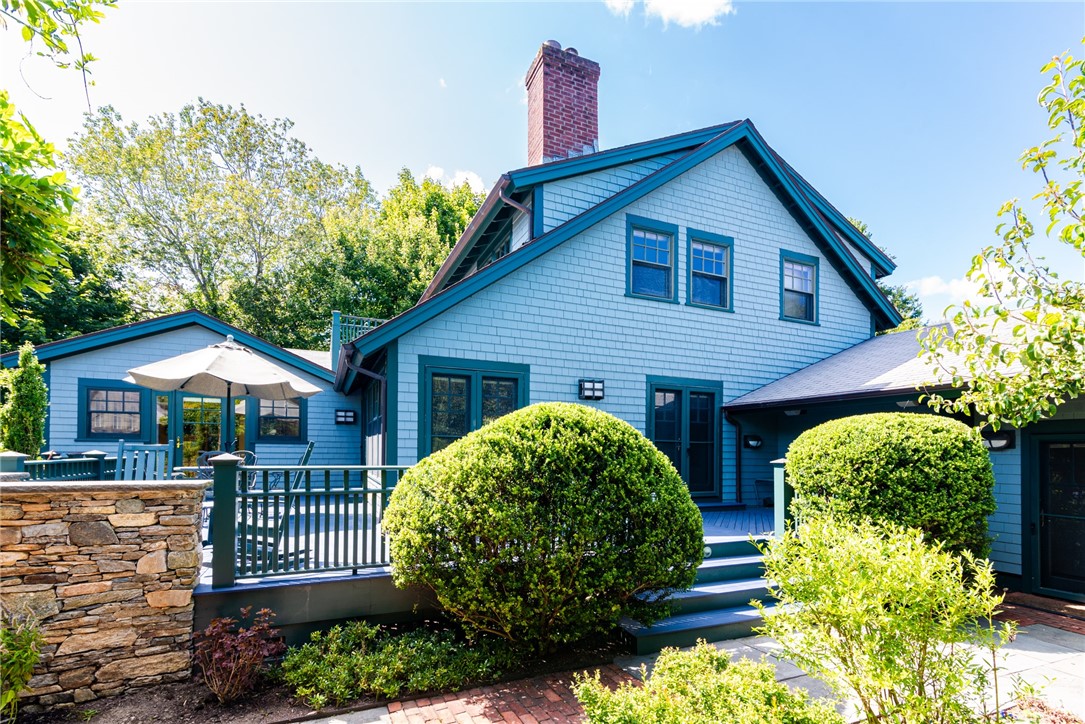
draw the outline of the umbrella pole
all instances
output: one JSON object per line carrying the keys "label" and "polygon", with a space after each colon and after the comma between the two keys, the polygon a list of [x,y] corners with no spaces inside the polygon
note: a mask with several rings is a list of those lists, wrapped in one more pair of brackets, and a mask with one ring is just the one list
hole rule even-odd
{"label": "umbrella pole", "polygon": [[226,409],[226,423],[225,428],[226,438],[223,442],[223,449],[227,452],[233,452],[233,428],[234,418],[231,394],[231,389],[232,383],[228,381],[227,384]]}

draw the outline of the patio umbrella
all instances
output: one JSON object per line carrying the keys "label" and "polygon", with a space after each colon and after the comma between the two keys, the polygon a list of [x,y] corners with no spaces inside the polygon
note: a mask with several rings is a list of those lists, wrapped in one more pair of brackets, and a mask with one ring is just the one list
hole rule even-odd
{"label": "patio umbrella", "polygon": [[260,399],[281,400],[309,397],[318,393],[320,389],[257,355],[249,349],[234,342],[232,334],[223,341],[199,350],[128,370],[126,380],[157,391],[183,391],[213,397],[226,397],[226,441],[232,440],[232,397],[246,395]]}

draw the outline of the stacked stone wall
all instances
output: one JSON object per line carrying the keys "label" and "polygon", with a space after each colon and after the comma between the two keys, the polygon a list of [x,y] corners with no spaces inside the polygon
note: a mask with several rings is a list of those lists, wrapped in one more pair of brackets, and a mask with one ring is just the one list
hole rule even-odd
{"label": "stacked stone wall", "polygon": [[204,483],[176,481],[134,483],[73,482],[0,483],[0,603],[7,614],[30,614],[39,619],[45,642],[42,658],[28,689],[22,693],[21,710],[29,712],[65,707],[124,692],[129,688],[185,679],[191,675],[191,647],[193,628],[193,590],[198,580],[201,561],[199,518]]}

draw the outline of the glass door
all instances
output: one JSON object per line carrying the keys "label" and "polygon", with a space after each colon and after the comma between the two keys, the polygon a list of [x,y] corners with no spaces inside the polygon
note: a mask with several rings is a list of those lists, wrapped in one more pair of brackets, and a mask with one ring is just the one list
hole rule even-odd
{"label": "glass door", "polygon": [[1085,441],[1044,441],[1039,444],[1040,477],[1039,482],[1039,534],[1040,584],[1042,588],[1085,595]]}
{"label": "glass door", "polygon": [[720,497],[717,417],[718,392],[689,385],[674,385],[661,382],[650,384],[648,437],[671,461],[695,498]]}

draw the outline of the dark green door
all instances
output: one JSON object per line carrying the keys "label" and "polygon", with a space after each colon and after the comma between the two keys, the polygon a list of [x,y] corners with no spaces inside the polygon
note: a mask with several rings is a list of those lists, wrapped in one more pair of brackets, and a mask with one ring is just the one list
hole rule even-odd
{"label": "dark green door", "polygon": [[1039,445],[1039,542],[1040,588],[1085,595],[1085,440],[1041,441]]}
{"label": "dark green door", "polygon": [[648,437],[670,460],[689,488],[691,495],[700,498],[719,497],[719,490],[717,428],[718,392],[684,385],[674,385],[661,382],[650,384],[649,399]]}

